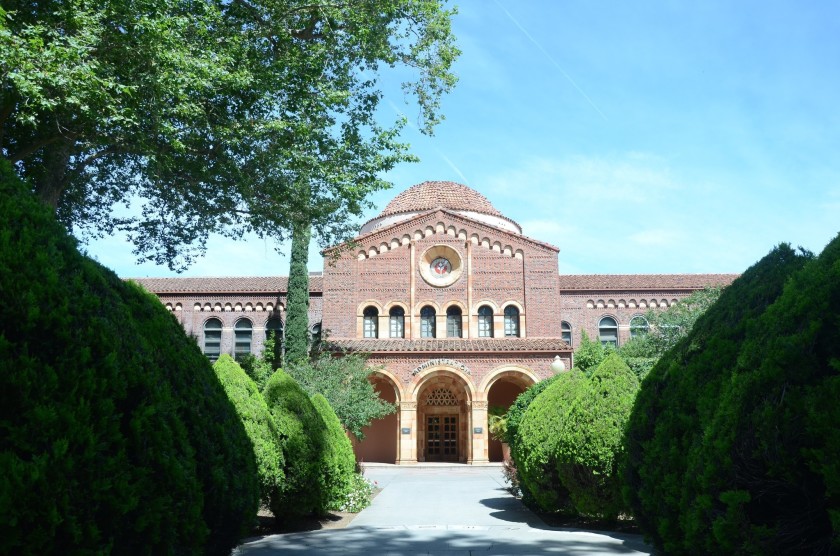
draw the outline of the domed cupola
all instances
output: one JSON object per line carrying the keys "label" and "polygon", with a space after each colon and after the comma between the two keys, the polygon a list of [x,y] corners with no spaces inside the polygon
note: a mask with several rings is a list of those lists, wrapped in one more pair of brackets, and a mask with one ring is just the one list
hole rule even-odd
{"label": "domed cupola", "polygon": [[521,227],[514,221],[504,216],[492,206],[488,199],[476,191],[464,185],[448,181],[427,181],[413,186],[396,196],[377,217],[370,220],[362,226],[360,233],[365,234],[382,227],[387,226],[409,219],[418,214],[440,208],[456,212],[475,220],[516,233],[522,234]]}

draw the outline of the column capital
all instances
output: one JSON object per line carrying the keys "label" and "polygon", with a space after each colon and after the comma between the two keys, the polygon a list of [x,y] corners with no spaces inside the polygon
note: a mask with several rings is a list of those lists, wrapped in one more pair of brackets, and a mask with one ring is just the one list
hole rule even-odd
{"label": "column capital", "polygon": [[481,409],[485,410],[488,409],[488,401],[484,400],[475,400],[473,401],[472,402],[472,408],[475,409]]}
{"label": "column capital", "polygon": [[416,411],[417,409],[417,402],[411,401],[402,401],[404,402],[399,402],[400,410],[405,411]]}

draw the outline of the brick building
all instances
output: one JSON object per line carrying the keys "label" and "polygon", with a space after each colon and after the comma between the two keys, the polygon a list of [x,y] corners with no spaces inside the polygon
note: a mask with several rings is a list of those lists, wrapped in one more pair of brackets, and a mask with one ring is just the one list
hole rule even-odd
{"label": "brick building", "polygon": [[[472,463],[501,460],[501,447],[487,432],[488,407],[507,406],[529,385],[571,365],[574,346],[584,330],[592,338],[619,345],[647,326],[643,314],[650,308],[665,308],[701,287],[728,284],[734,275],[559,275],[557,247],[523,235],[520,225],[500,213],[484,196],[466,186],[450,182],[422,182],[396,196],[378,216],[363,225],[351,251],[342,245],[326,250],[335,262],[325,265],[323,275],[312,274],[310,282],[310,322],[313,333],[328,331],[329,344],[336,349],[369,352],[371,363],[383,365],[372,381],[384,399],[397,404],[398,412],[373,424],[356,450],[359,459],[409,464],[421,461],[445,460]],[[137,280],[160,298],[212,359],[221,353],[242,354],[259,352],[268,331],[282,335],[287,277],[233,278],[169,278]]]}

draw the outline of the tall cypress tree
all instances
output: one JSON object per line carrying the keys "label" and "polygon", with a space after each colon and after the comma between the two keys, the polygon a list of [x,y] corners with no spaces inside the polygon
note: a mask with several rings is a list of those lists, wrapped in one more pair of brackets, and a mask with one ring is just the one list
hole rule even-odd
{"label": "tall cypress tree", "polygon": [[289,280],[287,292],[287,307],[285,363],[302,361],[308,357],[309,341],[308,319],[309,297],[308,258],[308,250],[311,237],[311,223],[298,221],[293,225]]}

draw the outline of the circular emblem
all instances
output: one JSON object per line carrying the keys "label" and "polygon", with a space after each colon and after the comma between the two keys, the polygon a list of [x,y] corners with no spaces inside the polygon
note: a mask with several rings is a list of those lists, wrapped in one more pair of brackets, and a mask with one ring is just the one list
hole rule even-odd
{"label": "circular emblem", "polygon": [[431,262],[430,268],[432,276],[435,277],[443,278],[447,276],[451,273],[452,266],[449,260],[443,257],[438,257]]}
{"label": "circular emblem", "polygon": [[437,288],[447,287],[456,282],[461,277],[463,270],[463,264],[461,256],[453,247],[446,245],[434,245],[425,250],[420,257],[418,264],[420,273],[423,278],[428,284]]}

